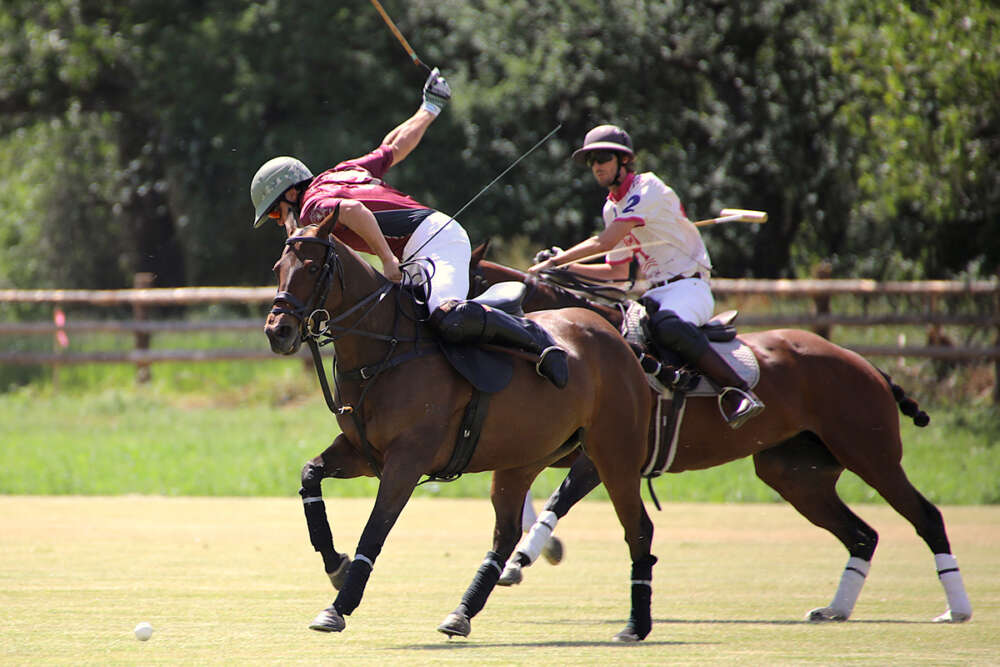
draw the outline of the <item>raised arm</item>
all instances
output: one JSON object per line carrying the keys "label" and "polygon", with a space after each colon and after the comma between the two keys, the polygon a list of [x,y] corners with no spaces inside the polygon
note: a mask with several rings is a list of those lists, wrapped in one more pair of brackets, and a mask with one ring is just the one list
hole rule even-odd
{"label": "raised arm", "polygon": [[421,140],[426,130],[450,99],[451,93],[450,86],[436,67],[424,84],[421,107],[412,116],[389,132],[383,140],[382,145],[391,147],[393,152],[393,160],[392,165],[396,165],[408,156]]}

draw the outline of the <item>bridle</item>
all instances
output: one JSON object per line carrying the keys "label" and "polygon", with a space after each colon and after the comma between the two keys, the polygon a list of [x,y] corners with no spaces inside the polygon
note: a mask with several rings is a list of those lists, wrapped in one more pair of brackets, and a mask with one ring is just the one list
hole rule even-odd
{"label": "bridle", "polygon": [[[342,295],[345,287],[344,268],[337,254],[337,247],[330,239],[307,236],[295,236],[287,239],[284,245],[290,247],[300,243],[318,244],[325,247],[325,252],[312,293],[304,302],[286,290],[277,293],[272,303],[271,315],[290,315],[299,321],[299,335],[309,346],[317,374],[328,408],[336,415],[351,415],[361,439],[361,449],[376,476],[380,478],[380,470],[373,447],[367,438],[363,419],[358,413],[373,380],[383,371],[428,352],[431,348],[420,350],[420,337],[400,338],[394,334],[399,321],[394,322],[391,336],[358,327],[394,288],[393,282],[387,282],[334,318],[325,307],[335,278],[339,281]],[[333,373],[338,395],[340,395],[339,378],[359,381],[363,386],[357,401],[358,411],[353,406],[340,404],[331,391],[319,347],[332,343],[349,334],[354,334],[388,343],[388,352],[379,362],[350,371]],[[393,356],[400,342],[414,342],[414,350],[406,354]],[[340,324],[350,317],[356,317],[348,327]],[[396,311],[397,319],[401,309],[397,305]],[[338,363],[334,356],[334,367]]]}

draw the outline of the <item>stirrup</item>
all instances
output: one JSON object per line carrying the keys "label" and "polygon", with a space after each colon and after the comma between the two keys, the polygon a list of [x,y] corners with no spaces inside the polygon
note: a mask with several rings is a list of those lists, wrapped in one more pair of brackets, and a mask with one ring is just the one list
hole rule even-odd
{"label": "stirrup", "polygon": [[[730,426],[734,430],[739,428],[749,419],[755,416],[765,409],[765,404],[750,391],[746,391],[739,388],[730,386],[722,388],[718,395],[718,406],[723,418]],[[723,400],[730,391],[739,393],[742,398],[738,407],[731,416],[727,414],[723,406]]]}

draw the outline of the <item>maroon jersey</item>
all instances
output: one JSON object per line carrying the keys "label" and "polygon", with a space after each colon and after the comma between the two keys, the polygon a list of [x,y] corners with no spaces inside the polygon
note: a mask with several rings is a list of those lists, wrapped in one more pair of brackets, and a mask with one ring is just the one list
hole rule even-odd
{"label": "maroon jersey", "polygon": [[[381,179],[393,162],[392,148],[383,145],[364,156],[342,162],[315,177],[304,193],[300,219],[302,225],[317,224],[333,211],[339,200],[348,199],[360,201],[374,214],[380,228],[394,254],[402,260],[404,246],[420,223],[434,211],[411,197],[385,184]],[[358,251],[372,253],[372,249],[353,231],[338,223],[332,232],[343,242]]]}

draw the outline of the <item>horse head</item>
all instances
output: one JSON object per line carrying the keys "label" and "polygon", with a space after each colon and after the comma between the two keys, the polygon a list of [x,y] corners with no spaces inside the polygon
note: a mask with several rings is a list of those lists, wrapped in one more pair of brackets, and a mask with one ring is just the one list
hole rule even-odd
{"label": "horse head", "polygon": [[278,280],[278,290],[265,324],[265,332],[275,353],[289,355],[297,352],[304,338],[315,334],[330,317],[327,304],[335,277],[339,278],[342,293],[344,278],[335,240],[331,233],[336,218],[332,216],[319,224],[303,228],[286,240],[283,252],[273,268]]}

